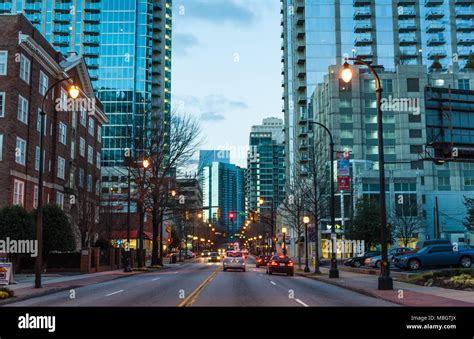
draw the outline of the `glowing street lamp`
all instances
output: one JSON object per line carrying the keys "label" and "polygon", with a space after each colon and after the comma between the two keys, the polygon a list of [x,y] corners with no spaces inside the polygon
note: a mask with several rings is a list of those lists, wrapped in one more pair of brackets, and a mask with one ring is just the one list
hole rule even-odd
{"label": "glowing street lamp", "polygon": [[308,229],[308,225],[310,221],[310,218],[307,216],[306,215],[303,219],[303,223],[305,224],[305,265],[304,272],[310,272],[309,265],[308,253],[309,249]]}
{"label": "glowing street lamp", "polygon": [[286,249],[286,238],[287,228],[285,227],[282,228],[283,238],[283,253],[286,257],[287,252]]}

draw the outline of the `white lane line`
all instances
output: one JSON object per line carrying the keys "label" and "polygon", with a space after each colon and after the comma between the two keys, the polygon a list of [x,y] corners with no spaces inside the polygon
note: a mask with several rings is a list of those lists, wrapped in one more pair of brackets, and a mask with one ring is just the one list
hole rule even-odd
{"label": "white lane line", "polygon": [[155,278],[151,281],[156,281],[162,278]]}
{"label": "white lane line", "polygon": [[276,285],[276,283],[272,281],[269,282],[273,285]]}
{"label": "white lane line", "polygon": [[106,297],[120,293],[124,291],[125,290],[120,290],[115,292],[114,292],[106,295]]}
{"label": "white lane line", "polygon": [[305,307],[309,307],[309,305],[305,304],[305,303],[298,299],[295,299],[295,301],[296,301]]}
{"label": "white lane line", "polygon": [[178,274],[180,272],[173,272],[173,274]]}

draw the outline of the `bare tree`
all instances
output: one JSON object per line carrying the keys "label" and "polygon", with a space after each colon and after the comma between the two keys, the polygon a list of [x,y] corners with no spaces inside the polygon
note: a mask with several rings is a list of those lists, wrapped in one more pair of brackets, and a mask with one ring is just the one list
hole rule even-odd
{"label": "bare tree", "polygon": [[424,228],[423,218],[421,212],[423,209],[422,204],[417,207],[417,213],[412,213],[408,215],[404,215],[399,213],[395,209],[390,218],[392,226],[392,236],[402,241],[405,247],[409,245],[407,244],[420,233]]}

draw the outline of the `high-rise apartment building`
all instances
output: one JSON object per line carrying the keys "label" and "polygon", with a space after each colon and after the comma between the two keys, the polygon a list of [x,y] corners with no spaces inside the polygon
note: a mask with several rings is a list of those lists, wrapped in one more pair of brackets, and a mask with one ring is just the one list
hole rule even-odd
{"label": "high-rise apartment building", "polygon": [[[373,76],[363,67],[352,67],[356,74],[350,86],[341,82],[339,74],[346,57],[361,57],[375,65],[384,66],[379,70],[382,81],[384,99],[410,99],[419,105],[419,115],[409,110],[384,109],[384,133],[387,182],[391,182],[386,194],[410,195],[413,203],[422,205],[426,216],[426,235],[432,237],[436,235],[433,231],[434,197],[438,197],[439,206],[438,215],[444,216],[445,233],[456,234],[451,239],[457,242],[463,232],[462,218],[456,221],[456,215],[462,215],[466,212],[461,200],[463,195],[473,196],[469,185],[464,185],[467,164],[450,163],[441,168],[428,161],[419,162],[426,145],[425,95],[428,87],[441,87],[468,90],[474,88],[474,74],[472,68],[474,37],[474,1],[424,1],[282,0],[283,95],[284,103],[288,184],[298,175],[304,175],[308,172],[307,161],[315,144],[317,157],[329,160],[327,135],[308,121],[317,121],[326,125],[335,137],[336,150],[351,152],[352,190],[339,195],[354,197],[362,191],[366,194],[377,194],[378,157],[376,125],[375,86]],[[351,218],[350,202],[342,198],[338,210],[338,222]],[[458,198],[455,203],[446,190],[447,186]],[[394,203],[388,198],[388,204]]]}
{"label": "high-rise apartment building", "polygon": [[86,62],[95,92],[104,105],[104,110],[110,121],[102,130],[103,145],[102,171],[109,181],[116,182],[120,174],[113,172],[113,167],[122,165],[124,150],[131,147],[130,136],[141,136],[140,128],[149,124],[153,118],[165,127],[169,118],[171,107],[171,50],[172,0],[5,0],[0,2],[0,13],[23,13],[57,50],[66,55],[70,52],[75,52],[84,57]]}
{"label": "high-rise apartment building", "polygon": [[[246,184],[246,195],[247,211],[267,211],[271,210],[272,203],[275,211],[285,197],[285,165],[283,120],[278,118],[265,118],[261,125],[252,126],[249,139],[249,151],[247,159]],[[263,198],[264,204],[259,203],[260,198]]]}

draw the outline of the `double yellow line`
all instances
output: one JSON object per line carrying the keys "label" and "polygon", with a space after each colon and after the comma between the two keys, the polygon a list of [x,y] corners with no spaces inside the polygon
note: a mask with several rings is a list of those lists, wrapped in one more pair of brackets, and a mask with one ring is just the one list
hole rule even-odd
{"label": "double yellow line", "polygon": [[202,291],[215,277],[220,269],[220,268],[216,270],[199,285],[196,289],[192,291],[190,295],[181,302],[178,306],[179,307],[189,307],[193,305],[196,301],[199,295]]}

